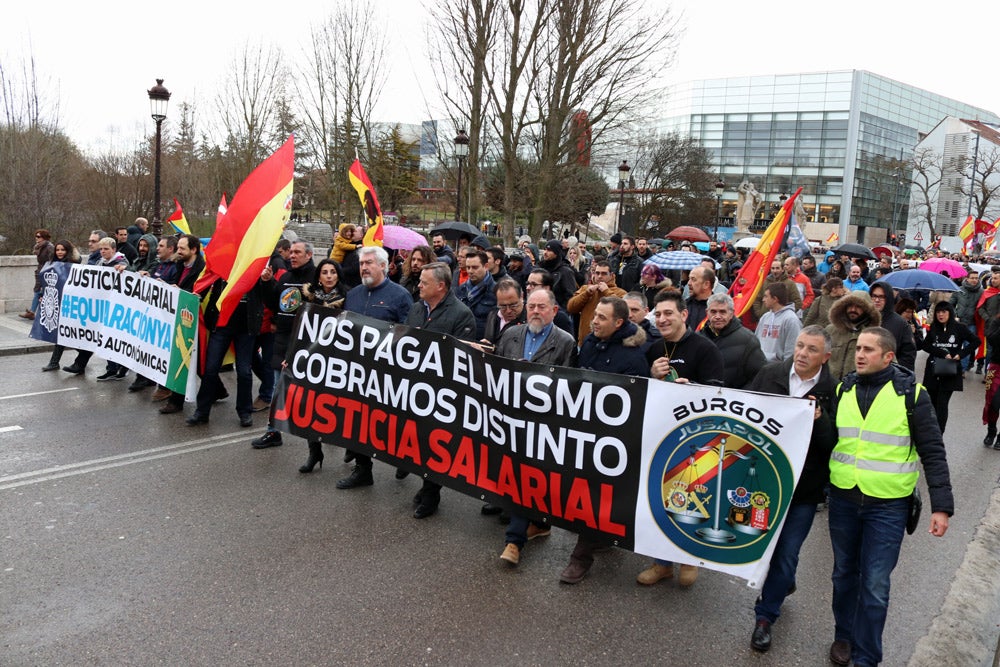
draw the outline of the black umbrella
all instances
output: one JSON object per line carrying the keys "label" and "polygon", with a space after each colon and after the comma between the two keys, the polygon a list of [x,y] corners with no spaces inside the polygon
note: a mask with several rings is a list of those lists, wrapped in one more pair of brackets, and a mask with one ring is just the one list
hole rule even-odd
{"label": "black umbrella", "polygon": [[482,234],[482,232],[474,226],[466,222],[458,221],[449,221],[438,224],[430,230],[430,235],[432,236],[439,233],[449,240],[457,239],[463,236],[468,235],[474,238]]}
{"label": "black umbrella", "polygon": [[871,249],[862,245],[853,243],[846,243],[832,249],[832,251],[838,255],[845,255],[852,257],[863,259],[878,259]]}

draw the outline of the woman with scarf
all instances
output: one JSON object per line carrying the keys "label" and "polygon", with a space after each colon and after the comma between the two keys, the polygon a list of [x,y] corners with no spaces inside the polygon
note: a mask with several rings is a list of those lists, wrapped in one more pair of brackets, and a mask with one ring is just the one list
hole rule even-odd
{"label": "woman with scarf", "polygon": [[[308,302],[331,308],[342,308],[348,289],[342,282],[342,274],[340,265],[334,260],[328,258],[320,261],[316,268],[315,276],[312,282],[304,284],[301,289],[302,296]],[[324,457],[320,440],[308,441],[309,453],[307,460],[299,469],[299,473],[311,473],[317,464],[321,469]]]}

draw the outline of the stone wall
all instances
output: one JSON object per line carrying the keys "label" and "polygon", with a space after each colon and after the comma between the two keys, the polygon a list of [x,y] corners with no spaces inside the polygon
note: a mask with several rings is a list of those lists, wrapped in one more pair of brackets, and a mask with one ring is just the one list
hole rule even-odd
{"label": "stone wall", "polygon": [[30,306],[31,302],[34,283],[34,271],[37,265],[35,255],[16,255],[14,256],[0,256],[0,313],[13,312],[22,312]]}

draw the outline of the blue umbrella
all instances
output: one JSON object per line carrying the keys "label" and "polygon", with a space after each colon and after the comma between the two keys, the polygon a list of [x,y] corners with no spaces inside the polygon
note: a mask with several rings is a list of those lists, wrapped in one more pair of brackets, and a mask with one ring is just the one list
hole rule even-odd
{"label": "blue umbrella", "polygon": [[656,266],[663,270],[689,270],[699,265],[704,260],[712,260],[715,264],[717,269],[719,265],[712,258],[688,251],[665,251],[653,255],[643,263]]}
{"label": "blue umbrella", "polygon": [[881,281],[887,283],[895,289],[918,290],[958,291],[958,286],[949,278],[941,274],[919,269],[909,269],[898,271],[894,271],[883,277]]}

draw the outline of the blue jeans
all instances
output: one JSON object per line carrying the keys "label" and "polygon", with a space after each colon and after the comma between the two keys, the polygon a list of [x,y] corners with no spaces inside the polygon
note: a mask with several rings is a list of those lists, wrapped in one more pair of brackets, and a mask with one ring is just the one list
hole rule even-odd
{"label": "blue jeans", "polygon": [[[972,348],[967,356],[963,357],[961,361],[962,365],[962,372],[967,371],[975,362],[975,358],[978,346]],[[968,324],[968,328],[971,333],[978,338],[978,336],[975,324]]]}
{"label": "blue jeans", "polygon": [[197,414],[207,417],[210,413],[212,405],[218,396],[221,388],[219,372],[230,343],[234,346],[237,381],[236,410],[239,415],[250,415],[252,411],[252,384],[253,378],[251,363],[254,348],[255,336],[247,332],[244,327],[226,325],[215,329],[210,333],[207,345],[205,367],[197,397]]}
{"label": "blue jeans", "polygon": [[505,536],[505,543],[511,543],[516,545],[519,549],[523,549],[527,540],[527,532],[529,524],[533,523],[539,527],[544,527],[545,524],[534,522],[524,516],[512,513],[507,528]]}
{"label": "blue jeans", "polygon": [[770,567],[755,608],[756,620],[763,619],[773,623],[779,618],[782,604],[790,589],[795,585],[797,568],[801,546],[809,534],[816,512],[816,503],[794,503],[789,506],[782,530],[771,557]]}
{"label": "blue jeans", "polygon": [[33,296],[30,309],[29,309],[32,313],[37,312],[40,300],[41,290],[33,290]]}
{"label": "blue jeans", "polygon": [[830,496],[829,509],[829,527],[834,559],[832,607],[835,621],[835,639],[849,642],[852,646],[852,659],[857,667],[875,666],[882,660],[882,635],[886,619],[889,600],[891,574],[897,563],[908,513],[908,498],[858,504],[837,495],[835,490]]}

